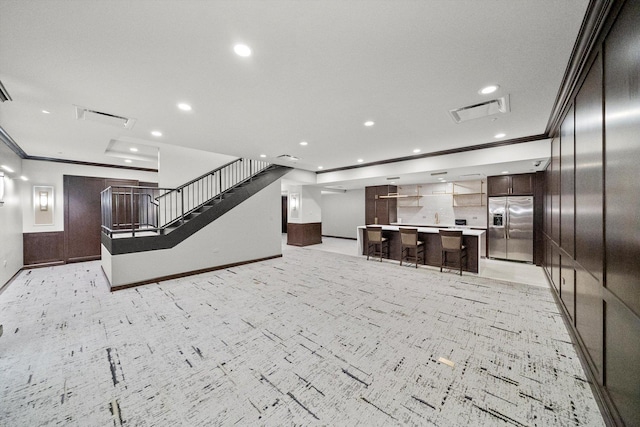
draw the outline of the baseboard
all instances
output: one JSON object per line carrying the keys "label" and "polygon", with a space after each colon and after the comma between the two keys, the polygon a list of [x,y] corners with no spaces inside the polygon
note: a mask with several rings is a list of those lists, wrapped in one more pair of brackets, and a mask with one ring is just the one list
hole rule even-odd
{"label": "baseboard", "polygon": [[24,270],[40,268],[63,265],[66,263],[63,261],[52,261],[50,262],[46,262],[34,264],[24,265],[22,269]]}
{"label": "baseboard", "polygon": [[17,277],[22,271],[23,271],[24,267],[20,269],[6,282],[6,283],[1,286],[0,287],[0,294],[2,294]]}
{"label": "baseboard", "polygon": [[327,235],[323,234],[322,237],[326,237],[333,238],[343,239],[357,241],[357,238],[353,237],[335,236],[331,235]]}
{"label": "baseboard", "polygon": [[158,277],[156,278],[138,282],[134,282],[122,285],[112,286],[110,288],[112,292],[153,283],[181,278],[190,276],[209,272],[243,265],[282,257],[282,254],[239,262],[237,262],[218,266],[196,270],[170,275]]}

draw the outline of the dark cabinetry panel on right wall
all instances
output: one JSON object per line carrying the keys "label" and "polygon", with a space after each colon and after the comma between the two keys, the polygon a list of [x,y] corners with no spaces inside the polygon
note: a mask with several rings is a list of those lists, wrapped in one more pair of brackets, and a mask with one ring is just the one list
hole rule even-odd
{"label": "dark cabinetry panel on right wall", "polygon": [[544,268],[576,338],[600,397],[605,406],[607,421],[620,425],[639,425],[640,413],[640,275],[640,1],[613,1],[602,31],[585,60],[585,66],[576,80],[576,88],[565,108],[562,121],[552,132],[551,162],[546,172],[546,194],[544,198]]}
{"label": "dark cabinetry panel on right wall", "polygon": [[616,22],[604,42],[604,95],[605,165],[604,169],[605,195],[605,330],[606,341],[605,354],[605,375],[606,385],[623,418],[630,421],[629,425],[640,422],[640,306],[640,75],[640,1],[626,1]]}

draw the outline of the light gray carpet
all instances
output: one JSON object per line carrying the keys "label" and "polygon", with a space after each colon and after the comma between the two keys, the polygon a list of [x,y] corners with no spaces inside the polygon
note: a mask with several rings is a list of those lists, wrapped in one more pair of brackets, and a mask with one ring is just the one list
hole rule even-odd
{"label": "light gray carpet", "polygon": [[500,425],[531,426],[595,426],[604,424],[549,289],[418,269],[300,248],[287,248],[282,258],[109,294],[98,261],[25,271],[0,296],[0,321],[6,329],[0,341],[0,424],[8,426],[52,426],[299,425],[374,426],[378,425],[463,426]]}

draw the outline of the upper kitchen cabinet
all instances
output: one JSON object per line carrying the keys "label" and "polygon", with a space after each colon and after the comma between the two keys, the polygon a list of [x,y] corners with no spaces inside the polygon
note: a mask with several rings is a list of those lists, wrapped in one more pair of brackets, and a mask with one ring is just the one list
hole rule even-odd
{"label": "upper kitchen cabinet", "polygon": [[533,183],[535,174],[517,174],[513,175],[490,176],[487,180],[488,186],[488,197],[497,196],[524,195],[533,195],[534,191],[534,187]]}

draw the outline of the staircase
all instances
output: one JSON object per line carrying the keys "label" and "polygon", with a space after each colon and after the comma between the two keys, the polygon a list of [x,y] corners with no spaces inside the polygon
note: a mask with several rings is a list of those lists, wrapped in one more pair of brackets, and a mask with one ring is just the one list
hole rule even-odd
{"label": "staircase", "polygon": [[110,187],[101,192],[102,216],[102,243],[111,255],[126,254],[172,248],[197,232],[261,190],[279,179],[291,170],[291,168],[248,159],[237,159],[197,178],[175,189],[144,187]]}

